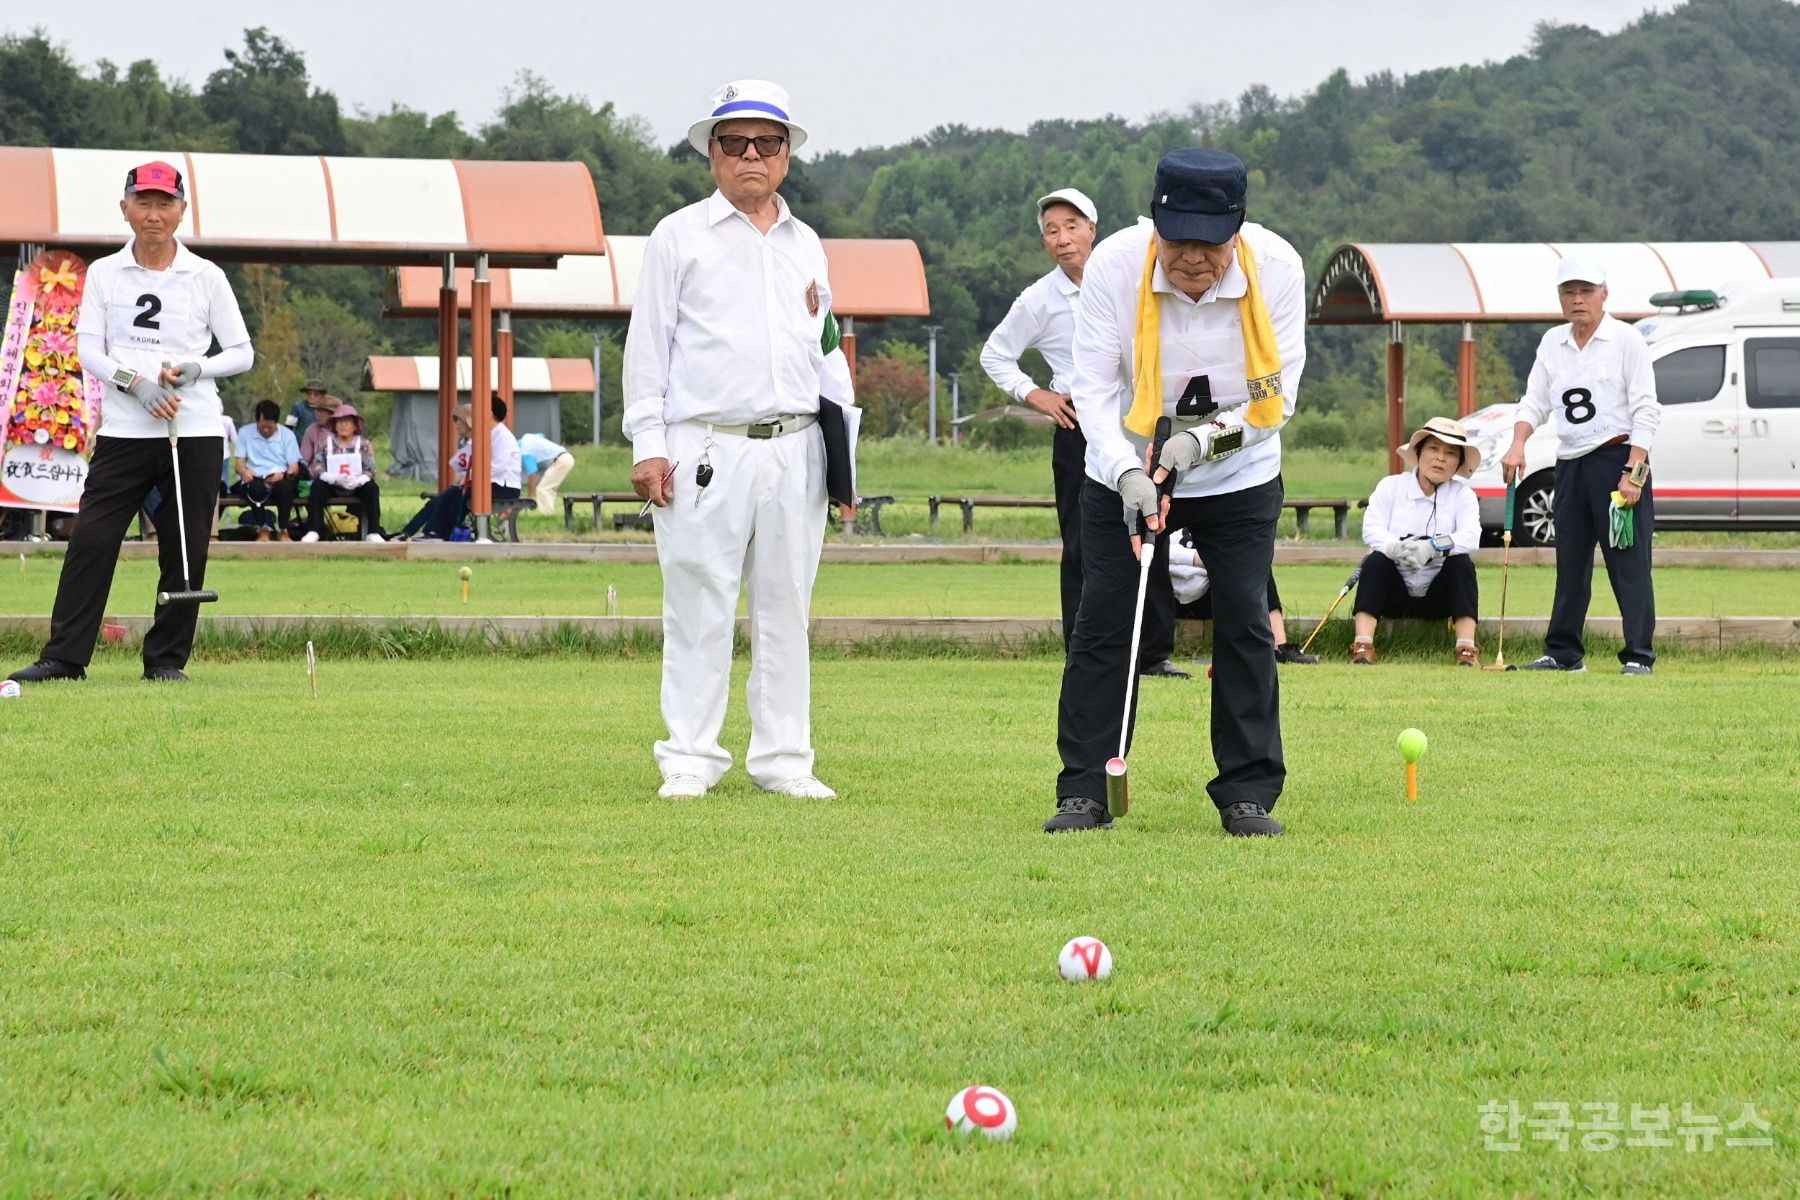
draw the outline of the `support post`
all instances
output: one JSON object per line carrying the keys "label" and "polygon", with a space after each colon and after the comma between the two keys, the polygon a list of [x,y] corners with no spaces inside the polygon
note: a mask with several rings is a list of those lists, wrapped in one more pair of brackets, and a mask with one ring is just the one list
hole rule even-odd
{"label": "support post", "polygon": [[437,474],[439,492],[447,489],[454,481],[450,461],[456,445],[452,417],[457,398],[457,363],[459,348],[459,312],[454,255],[445,254],[439,298],[439,346],[437,436]]}
{"label": "support post", "polygon": [[1471,322],[1464,322],[1462,326],[1462,339],[1459,345],[1458,374],[1458,418],[1466,418],[1473,413],[1476,407],[1476,351]]}
{"label": "support post", "polygon": [[509,311],[502,311],[497,316],[498,328],[495,341],[498,393],[507,410],[505,425],[517,432],[517,411],[514,395],[514,338]]}
{"label": "support post", "polygon": [[928,412],[928,443],[935,446],[937,439],[937,389],[938,385],[937,366],[937,335],[942,326],[933,325],[924,327],[929,336],[928,349],[929,403]]}
{"label": "support post", "polygon": [[494,420],[491,409],[492,387],[491,343],[492,319],[488,255],[477,254],[471,290],[471,433],[470,510],[474,517],[475,540],[480,543],[490,542],[492,460],[491,445]]}
{"label": "support post", "polygon": [[856,346],[855,317],[839,317],[840,331],[840,346],[845,356],[854,386],[856,378],[857,367]]}
{"label": "support post", "polygon": [[601,373],[601,335],[597,332],[593,334],[593,361],[594,383],[592,405],[592,417],[591,440],[597,446],[601,440],[602,398]]}
{"label": "support post", "polygon": [[1401,464],[1397,449],[1405,440],[1404,386],[1405,382],[1405,352],[1402,322],[1395,321],[1390,323],[1390,339],[1387,356],[1388,466],[1389,474],[1400,472]]}

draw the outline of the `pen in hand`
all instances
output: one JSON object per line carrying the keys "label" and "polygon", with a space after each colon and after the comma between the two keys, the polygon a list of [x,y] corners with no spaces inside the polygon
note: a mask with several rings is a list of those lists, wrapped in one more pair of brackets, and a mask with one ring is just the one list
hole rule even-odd
{"label": "pen in hand", "polygon": [[[666,488],[679,465],[678,461],[672,462],[662,478],[659,490]],[[654,499],[646,499],[638,515],[640,519],[650,513],[654,503]]]}

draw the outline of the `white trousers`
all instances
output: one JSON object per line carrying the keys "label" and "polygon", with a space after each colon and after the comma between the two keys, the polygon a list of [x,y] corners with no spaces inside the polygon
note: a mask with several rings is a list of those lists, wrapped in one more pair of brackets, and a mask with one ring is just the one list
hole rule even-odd
{"label": "white trousers", "polygon": [[539,512],[559,514],[559,488],[576,463],[572,455],[566,451],[550,463],[544,466],[535,490],[534,497]]}
{"label": "white trousers", "polygon": [[718,742],[726,711],[740,582],[747,592],[752,666],[745,689],[752,731],[744,766],[754,782],[766,789],[814,772],[810,735],[810,599],[821,554],[826,515],[824,446],[819,426],[767,440],[727,434],[711,434],[712,481],[704,490],[696,488],[695,471],[708,452],[706,426],[681,422],[668,428],[668,457],[675,465],[672,504],[655,510],[655,534],[664,587],[661,708],[670,736],[654,745],[655,759],[663,775],[692,774],[714,786],[730,768],[733,757]]}

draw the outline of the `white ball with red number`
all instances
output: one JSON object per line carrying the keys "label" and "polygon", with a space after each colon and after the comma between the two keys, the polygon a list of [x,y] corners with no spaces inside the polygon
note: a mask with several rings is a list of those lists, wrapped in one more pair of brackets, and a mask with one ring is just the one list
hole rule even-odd
{"label": "white ball with red number", "polygon": [[1098,938],[1078,937],[1069,941],[1061,950],[1058,961],[1059,971],[1064,979],[1074,982],[1093,980],[1103,980],[1109,977],[1113,968],[1113,960],[1110,950]]}
{"label": "white ball with red number", "polygon": [[991,1087],[977,1085],[965,1089],[954,1095],[947,1108],[945,1118],[947,1129],[960,1134],[980,1133],[991,1140],[1007,1140],[1017,1129],[1017,1112],[1012,1102],[1006,1095]]}

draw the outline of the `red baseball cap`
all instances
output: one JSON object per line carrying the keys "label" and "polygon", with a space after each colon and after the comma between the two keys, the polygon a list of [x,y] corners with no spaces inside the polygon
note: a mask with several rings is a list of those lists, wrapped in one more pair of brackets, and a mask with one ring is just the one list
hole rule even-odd
{"label": "red baseball cap", "polygon": [[179,199],[185,199],[185,185],[181,174],[174,166],[164,161],[156,160],[140,165],[127,173],[124,190],[127,194],[150,191],[166,193]]}

